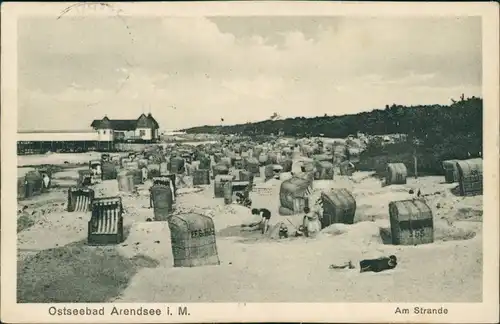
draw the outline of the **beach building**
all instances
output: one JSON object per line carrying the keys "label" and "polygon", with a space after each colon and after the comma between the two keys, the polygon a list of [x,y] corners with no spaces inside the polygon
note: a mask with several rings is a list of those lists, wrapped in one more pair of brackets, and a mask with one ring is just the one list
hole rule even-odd
{"label": "beach building", "polygon": [[159,125],[150,112],[148,115],[143,114],[137,119],[126,120],[110,119],[106,116],[100,120],[95,120],[91,123],[91,127],[98,133],[99,141],[118,142],[136,142],[149,143],[158,141],[159,137]]}
{"label": "beach building", "polygon": [[21,155],[24,154],[42,154],[48,152],[59,152],[63,153],[78,152],[83,152],[91,150],[102,151],[113,150],[115,143],[153,143],[159,141],[159,124],[150,113],[147,115],[141,114],[138,119],[126,120],[109,119],[106,115],[102,119],[94,120],[90,125],[90,129],[82,130],[28,130],[18,131],[17,136],[17,153]]}

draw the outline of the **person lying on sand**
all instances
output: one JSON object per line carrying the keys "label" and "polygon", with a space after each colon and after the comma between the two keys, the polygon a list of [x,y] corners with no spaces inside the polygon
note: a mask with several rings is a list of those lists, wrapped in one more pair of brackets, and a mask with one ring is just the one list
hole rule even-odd
{"label": "person lying on sand", "polygon": [[380,272],[385,270],[394,269],[397,265],[397,260],[396,256],[392,255],[388,257],[383,257],[376,259],[368,259],[360,261],[360,272]]}
{"label": "person lying on sand", "polygon": [[[394,269],[397,264],[397,260],[396,256],[392,255],[388,257],[383,257],[376,259],[367,259],[360,261],[360,272],[380,272],[385,270]],[[352,263],[352,261],[348,261],[340,265],[330,264],[329,269],[337,270],[340,269],[353,269],[356,267]]]}
{"label": "person lying on sand", "polygon": [[271,212],[267,209],[264,208],[260,209],[256,208],[252,209],[252,215],[259,215],[260,217],[259,221],[256,221],[249,224],[242,224],[241,226],[251,231],[257,230],[261,230],[262,234],[266,233],[269,227],[269,221],[271,217]]}

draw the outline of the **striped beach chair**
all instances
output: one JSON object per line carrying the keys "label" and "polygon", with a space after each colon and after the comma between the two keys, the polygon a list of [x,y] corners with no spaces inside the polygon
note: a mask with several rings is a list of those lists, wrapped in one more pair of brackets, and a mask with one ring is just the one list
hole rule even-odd
{"label": "striped beach chair", "polygon": [[92,202],[92,215],[88,225],[88,245],[103,245],[118,244],[123,241],[123,209],[121,197],[104,197],[100,198],[95,198]]}
{"label": "striped beach chair", "polygon": [[67,212],[86,212],[90,211],[91,206],[93,200],[95,196],[95,193],[93,189],[80,187],[80,188],[71,187],[68,191],[67,208]]}

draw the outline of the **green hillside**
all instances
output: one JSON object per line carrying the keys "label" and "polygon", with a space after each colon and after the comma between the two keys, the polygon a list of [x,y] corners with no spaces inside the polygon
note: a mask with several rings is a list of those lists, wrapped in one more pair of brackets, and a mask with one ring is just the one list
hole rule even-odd
{"label": "green hillside", "polygon": [[466,133],[477,132],[482,133],[482,98],[472,97],[455,102],[448,106],[437,105],[427,106],[405,106],[397,105],[387,106],[382,110],[376,110],[356,114],[339,116],[328,116],[308,118],[300,117],[278,120],[267,120],[259,122],[224,126],[203,126],[184,129],[187,133],[213,133],[251,135],[265,135],[281,133],[286,136],[318,136],[322,134],[326,137],[343,138],[359,132],[375,135],[395,133],[402,133],[413,134],[418,137],[425,137],[425,135],[434,135],[438,136],[444,133]]}

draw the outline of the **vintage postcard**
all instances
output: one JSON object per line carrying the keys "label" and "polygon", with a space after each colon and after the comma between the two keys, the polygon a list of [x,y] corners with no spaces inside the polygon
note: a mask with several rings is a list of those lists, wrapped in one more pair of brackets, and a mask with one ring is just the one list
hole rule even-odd
{"label": "vintage postcard", "polygon": [[493,3],[355,3],[275,2],[75,3],[2,3],[1,108],[1,321],[9,323],[322,322],[496,323],[499,315],[499,32],[498,5]]}

